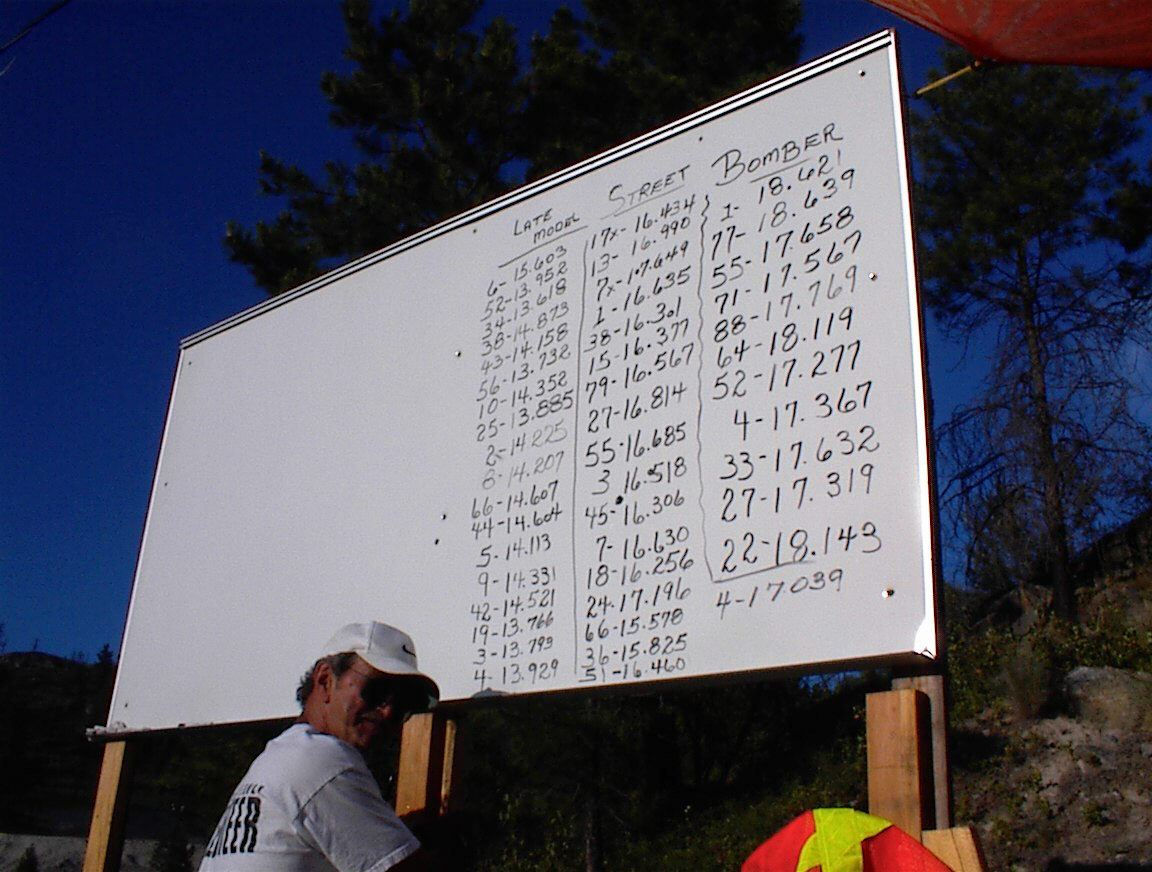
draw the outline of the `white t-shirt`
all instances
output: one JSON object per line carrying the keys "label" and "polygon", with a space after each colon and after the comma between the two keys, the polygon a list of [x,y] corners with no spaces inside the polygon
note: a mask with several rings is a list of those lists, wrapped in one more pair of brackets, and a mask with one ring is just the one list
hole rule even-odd
{"label": "white t-shirt", "polygon": [[413,854],[421,845],[382,797],[378,786],[357,749],[332,736],[318,732],[306,724],[296,724],[268,743],[236,789],[208,845],[199,872],[355,872],[383,872]]}

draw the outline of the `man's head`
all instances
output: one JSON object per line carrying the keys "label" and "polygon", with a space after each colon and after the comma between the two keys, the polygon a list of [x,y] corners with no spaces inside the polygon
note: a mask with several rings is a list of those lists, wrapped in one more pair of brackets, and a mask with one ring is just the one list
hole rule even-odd
{"label": "man's head", "polygon": [[348,624],[335,634],[300,686],[297,695],[303,706],[302,719],[321,731],[335,736],[363,750],[391,726],[399,726],[412,712],[428,710],[439,699],[439,689],[433,680],[418,670],[413,640],[399,629],[377,622]]}

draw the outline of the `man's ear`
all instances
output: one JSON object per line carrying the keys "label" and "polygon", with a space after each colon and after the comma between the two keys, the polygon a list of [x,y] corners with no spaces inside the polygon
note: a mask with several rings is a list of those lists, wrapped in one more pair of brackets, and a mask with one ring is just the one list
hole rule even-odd
{"label": "man's ear", "polygon": [[312,686],[314,694],[319,694],[319,698],[327,703],[335,689],[337,678],[328,662],[321,660],[315,666],[312,676]]}

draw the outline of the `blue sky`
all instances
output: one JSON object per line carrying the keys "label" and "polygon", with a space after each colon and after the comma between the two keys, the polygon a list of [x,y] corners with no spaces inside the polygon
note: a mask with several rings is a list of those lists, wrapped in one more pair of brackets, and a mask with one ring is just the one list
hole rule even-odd
{"label": "blue sky", "polygon": [[[245,270],[228,262],[221,240],[228,219],[246,224],[274,215],[280,205],[258,194],[258,152],[262,149],[313,171],[330,157],[354,157],[348,136],[330,127],[318,80],[324,70],[345,68],[339,0],[73,0],[0,56],[0,615],[6,649],[93,657],[103,644],[119,647],[180,340],[264,299]],[[923,84],[941,41],[862,0],[818,0],[807,3],[803,62],[886,27],[897,27],[908,88]],[[0,45],[51,5],[50,0],[8,0],[0,6]],[[502,0],[489,5],[530,31],[544,29],[552,1]],[[937,382],[955,392],[964,388],[946,369],[949,352],[939,347],[932,360]]]}

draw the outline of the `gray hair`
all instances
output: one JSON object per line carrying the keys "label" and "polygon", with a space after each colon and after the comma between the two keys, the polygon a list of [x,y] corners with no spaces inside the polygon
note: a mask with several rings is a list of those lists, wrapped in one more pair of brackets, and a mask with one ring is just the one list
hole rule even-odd
{"label": "gray hair", "polygon": [[354,652],[343,652],[318,659],[313,665],[302,677],[296,692],[296,699],[302,709],[312,691],[315,672],[321,663],[327,664],[337,679],[351,667],[358,657]]}

